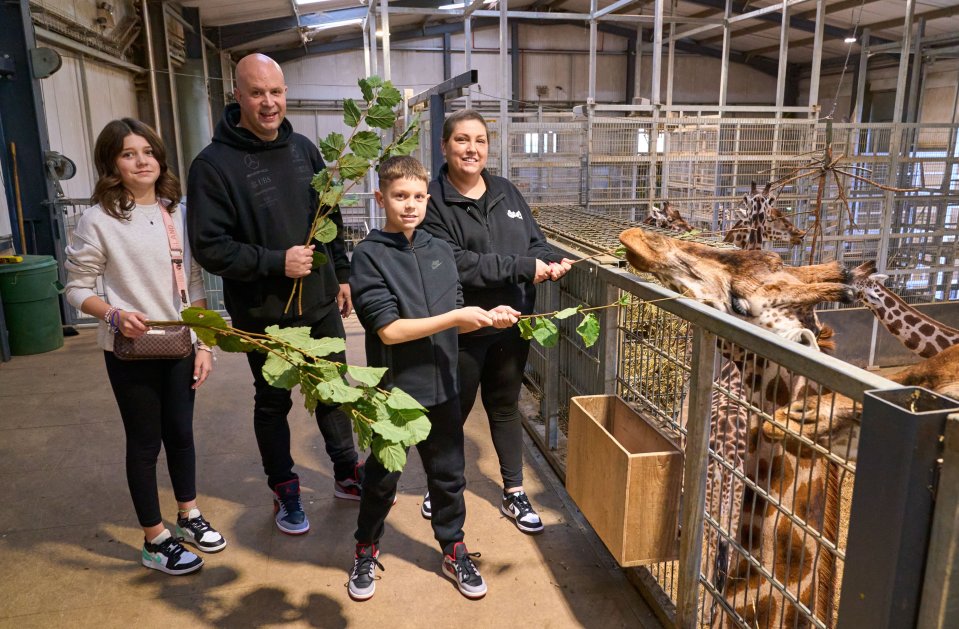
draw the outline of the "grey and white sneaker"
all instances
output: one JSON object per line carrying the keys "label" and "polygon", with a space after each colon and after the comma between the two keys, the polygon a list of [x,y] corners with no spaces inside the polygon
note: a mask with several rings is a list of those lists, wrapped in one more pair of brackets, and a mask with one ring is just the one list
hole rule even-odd
{"label": "grey and white sneaker", "polygon": [[186,517],[178,517],[175,532],[183,541],[192,545],[204,552],[213,553],[221,551],[227,544],[226,540],[203,517],[198,508],[192,508]]}
{"label": "grey and white sneaker", "polygon": [[459,542],[454,545],[452,554],[444,555],[442,569],[444,574],[455,582],[461,594],[470,599],[479,599],[485,596],[487,592],[487,585],[471,559],[481,557],[481,553],[469,553],[463,542]]}
{"label": "grey and white sneaker", "polygon": [[430,520],[432,517],[432,510],[430,496],[429,492],[427,491],[422,500],[421,509],[421,515],[426,519]]}
{"label": "grey and white sneaker", "polygon": [[145,541],[141,553],[142,562],[144,566],[172,575],[185,575],[199,570],[203,565],[203,560],[193,553],[185,549],[178,538],[173,537],[168,530],[165,530],[151,542]]}
{"label": "grey and white sneaker", "polygon": [[385,571],[385,569],[378,560],[379,551],[374,544],[357,544],[355,552],[353,567],[350,574],[348,585],[349,596],[355,601],[365,601],[372,597],[375,591],[375,571],[377,567]]}
{"label": "grey and white sneaker", "polygon": [[542,532],[544,530],[544,526],[540,518],[532,506],[524,490],[510,493],[504,493],[501,508],[503,514],[512,519],[517,528],[524,533],[535,534]]}

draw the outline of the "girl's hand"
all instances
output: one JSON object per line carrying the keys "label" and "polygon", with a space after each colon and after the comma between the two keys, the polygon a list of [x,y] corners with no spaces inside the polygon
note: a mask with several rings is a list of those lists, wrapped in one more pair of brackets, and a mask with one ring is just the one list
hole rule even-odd
{"label": "girl's hand", "polygon": [[213,355],[211,351],[197,349],[195,353],[194,369],[193,378],[194,382],[191,388],[195,390],[199,388],[206,380],[212,372],[213,368]]}
{"label": "girl's hand", "polygon": [[489,311],[489,315],[492,320],[492,326],[501,329],[510,327],[518,321],[518,317],[521,313],[509,306],[501,305]]}
{"label": "girl's hand", "polygon": [[481,308],[474,306],[462,307],[456,311],[458,324],[457,325],[459,333],[465,333],[470,332],[492,325],[493,321],[490,316],[489,312]]}
{"label": "girl's hand", "polygon": [[121,334],[129,338],[139,338],[147,331],[148,327],[146,324],[147,316],[141,312],[120,310],[118,315],[119,323],[118,327]]}

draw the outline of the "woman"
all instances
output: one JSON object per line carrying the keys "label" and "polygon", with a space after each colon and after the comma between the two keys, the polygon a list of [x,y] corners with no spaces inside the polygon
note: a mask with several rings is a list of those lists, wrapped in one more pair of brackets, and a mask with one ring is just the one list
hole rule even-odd
{"label": "woman", "polygon": [[[182,540],[207,553],[224,549],[226,541],[202,516],[196,502],[195,457],[192,426],[195,391],[212,373],[213,351],[197,340],[195,351],[185,359],[121,361],[113,353],[114,332],[135,339],[147,332],[147,321],[179,319],[181,301],[176,285],[167,233],[161,212],[169,212],[180,243],[187,243],[182,210],[177,201],[182,193],[177,178],[168,170],[163,143],[153,129],[138,120],[126,118],[108,123],[97,138],[94,158],[99,177],[92,199],[98,204],[85,210],[76,227],[73,244],[67,247],[67,301],[83,312],[99,319],[98,343],[104,352],[107,373],[119,408],[126,436],[126,477],[143,536],[142,564],[169,574],[185,574],[199,570],[204,561],[181,545]],[[165,448],[170,476],[178,506],[176,538],[162,523],[156,480],[156,464],[162,442]],[[184,254],[189,299],[193,306],[206,307],[200,267]],[[101,279],[105,301],[95,294],[97,278]]]}
{"label": "woman", "polygon": [[[547,243],[520,192],[506,179],[485,172],[489,145],[488,131],[483,117],[473,110],[461,110],[446,118],[442,133],[442,149],[446,162],[429,187],[430,197],[423,228],[450,243],[454,252],[466,306],[477,306],[489,310],[503,303],[528,315],[534,310],[535,284],[547,280],[557,280],[569,270],[571,261],[554,252]],[[533,534],[543,531],[542,521],[532,506],[523,488],[522,429],[518,400],[530,343],[521,339],[517,327],[505,329],[486,328],[460,337],[458,368],[462,414],[465,419],[474,405],[478,387],[482,386],[482,401],[489,420],[492,438],[499,460],[504,489],[501,510],[523,532]],[[430,518],[429,495],[424,498],[422,514]]]}

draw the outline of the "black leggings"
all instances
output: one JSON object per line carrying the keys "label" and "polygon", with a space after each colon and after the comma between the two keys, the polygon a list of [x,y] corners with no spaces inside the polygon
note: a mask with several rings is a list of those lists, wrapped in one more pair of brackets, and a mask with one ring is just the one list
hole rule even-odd
{"label": "black leggings", "polygon": [[193,436],[193,414],[195,390],[191,388],[193,383],[194,355],[178,360],[151,360],[123,361],[115,357],[113,353],[104,351],[107,372],[120,412],[126,436],[126,471],[128,484],[139,523],[144,528],[162,523],[157,486],[156,465],[162,443],[166,452],[167,464],[176,500],[181,503],[196,499],[195,469],[195,454]]}
{"label": "black leggings", "polygon": [[462,415],[467,418],[475,402],[478,388],[482,385],[481,399],[488,418],[493,444],[498,456],[504,489],[521,486],[523,482],[523,433],[522,422],[518,407],[518,400],[529,350],[529,342],[520,338],[517,328],[513,327],[502,332],[480,336],[468,335],[459,337],[458,369]]}
{"label": "black leggings", "polygon": [[[451,554],[454,544],[464,540],[463,527],[466,515],[465,498],[463,422],[459,412],[459,401],[455,398],[427,409],[431,425],[430,433],[426,439],[416,445],[425,469],[432,510],[431,523],[435,537],[444,553]],[[360,544],[378,543],[384,531],[386,518],[391,508],[401,472],[388,472],[373,453],[366,459],[362,495],[355,537]]]}

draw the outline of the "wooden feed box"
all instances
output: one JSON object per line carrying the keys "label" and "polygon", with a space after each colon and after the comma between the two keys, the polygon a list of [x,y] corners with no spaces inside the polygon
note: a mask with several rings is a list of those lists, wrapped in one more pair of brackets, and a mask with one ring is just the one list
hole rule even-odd
{"label": "wooden feed box", "polygon": [[566,485],[568,492],[619,564],[624,567],[678,559],[678,528],[679,500],[683,471],[683,452],[616,395],[571,397],[569,417]]}

